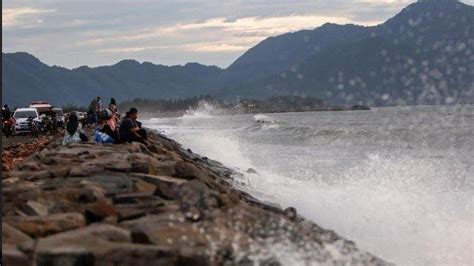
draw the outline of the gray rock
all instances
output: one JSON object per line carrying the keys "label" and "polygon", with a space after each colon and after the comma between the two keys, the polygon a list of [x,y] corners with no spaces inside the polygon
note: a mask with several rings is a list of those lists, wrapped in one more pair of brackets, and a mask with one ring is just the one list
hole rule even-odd
{"label": "gray rock", "polygon": [[104,190],[106,194],[111,195],[121,193],[132,192],[134,188],[133,180],[126,176],[120,175],[96,175],[98,176],[93,176],[83,179],[96,183],[101,186]]}
{"label": "gray rock", "polygon": [[2,265],[14,265],[12,266],[19,265],[17,266],[23,265],[27,265],[29,264],[29,260],[27,256],[22,252],[17,249],[16,247],[9,244],[3,244],[2,242]]}
{"label": "gray rock", "polygon": [[19,230],[33,237],[41,237],[49,235],[82,227],[84,227],[86,223],[83,215],[78,213],[61,213],[57,214],[53,214],[46,216],[13,217],[5,217],[4,221],[13,226]]}
{"label": "gray rock", "polygon": [[289,218],[291,220],[295,220],[297,217],[297,210],[293,207],[288,207],[288,208],[284,210],[284,212],[285,216]]}
{"label": "gray rock", "polygon": [[8,224],[9,223],[2,222],[2,244],[10,244],[15,246],[24,242],[31,240],[31,238],[27,235],[19,230]]}
{"label": "gray rock", "polygon": [[48,208],[40,203],[36,201],[27,201],[26,203],[21,205],[19,209],[21,212],[27,215],[32,216],[44,216],[48,215]]}

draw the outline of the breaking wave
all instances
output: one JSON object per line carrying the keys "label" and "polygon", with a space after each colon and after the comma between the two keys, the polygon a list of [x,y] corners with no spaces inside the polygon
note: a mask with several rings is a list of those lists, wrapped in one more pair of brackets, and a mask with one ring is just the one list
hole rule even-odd
{"label": "breaking wave", "polygon": [[205,101],[200,101],[198,107],[193,109],[193,108],[188,109],[182,117],[182,119],[206,119],[211,118],[211,117],[220,113],[218,109],[216,108],[211,104]]}
{"label": "breaking wave", "polygon": [[[445,152],[436,156],[430,150],[426,151],[401,147],[395,153],[369,141],[371,134],[380,134],[378,127],[372,133],[370,127],[360,132],[338,124],[329,128],[313,128],[302,122],[299,128],[283,116],[277,116],[279,121],[267,115],[214,117],[208,111],[205,121],[196,121],[184,117],[179,120],[175,133],[171,136],[198,153],[207,156],[239,171],[236,185],[262,200],[278,203],[283,207],[294,206],[305,217],[354,241],[363,249],[367,250],[389,261],[404,265],[468,265],[472,260],[472,247],[474,242],[473,201],[472,192],[474,188],[472,172],[473,168],[466,167],[470,159],[461,154]],[[263,125],[283,124],[280,128],[270,131],[248,131],[255,126],[255,120]],[[233,129],[222,125],[223,121],[236,125]],[[297,146],[284,143],[296,140]],[[361,145],[365,153],[357,154]],[[343,156],[337,145],[342,145]],[[298,254],[286,254],[291,258]],[[313,143],[318,146],[309,147]],[[416,146],[415,142],[408,146]],[[353,159],[349,154],[355,154]]]}

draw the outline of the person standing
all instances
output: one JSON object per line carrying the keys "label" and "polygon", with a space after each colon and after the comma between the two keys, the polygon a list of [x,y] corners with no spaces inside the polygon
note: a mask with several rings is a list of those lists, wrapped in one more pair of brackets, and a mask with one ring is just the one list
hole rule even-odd
{"label": "person standing", "polygon": [[101,97],[99,96],[97,96],[95,109],[96,113],[100,113],[102,104],[101,99]]}
{"label": "person standing", "polygon": [[102,119],[100,118],[100,114],[102,105],[101,98],[100,96],[97,96],[95,111],[97,117],[97,121],[99,121],[96,123],[100,124],[102,123]]}
{"label": "person standing", "polygon": [[11,116],[11,112],[7,104],[5,104],[2,109],[2,120],[5,121],[9,120],[10,119],[12,115]]}
{"label": "person standing", "polygon": [[93,125],[97,124],[98,120],[98,117],[97,106],[100,106],[100,97],[98,96],[92,100],[89,106],[87,113],[87,120],[89,124],[93,124]]}

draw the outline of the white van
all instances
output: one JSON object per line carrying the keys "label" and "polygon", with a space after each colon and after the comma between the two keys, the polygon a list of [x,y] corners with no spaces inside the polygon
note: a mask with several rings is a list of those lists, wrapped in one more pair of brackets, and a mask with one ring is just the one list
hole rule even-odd
{"label": "white van", "polygon": [[16,121],[16,133],[19,134],[23,133],[27,133],[30,131],[28,123],[28,118],[32,117],[35,121],[40,121],[39,114],[36,108],[20,108],[16,109],[13,115]]}

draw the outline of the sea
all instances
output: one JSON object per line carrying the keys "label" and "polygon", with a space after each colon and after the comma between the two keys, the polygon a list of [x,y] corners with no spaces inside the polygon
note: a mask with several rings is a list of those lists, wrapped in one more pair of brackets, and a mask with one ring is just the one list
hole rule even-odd
{"label": "sea", "polygon": [[235,186],[262,200],[278,204],[283,208],[294,206],[300,215],[357,243],[360,248],[386,260],[401,265],[474,265],[474,105],[401,107],[375,108],[369,111],[314,112],[231,115],[205,104],[198,109],[176,118],[153,118],[143,121],[147,127],[155,129],[176,140],[194,152],[218,161],[240,173],[235,176]]}

